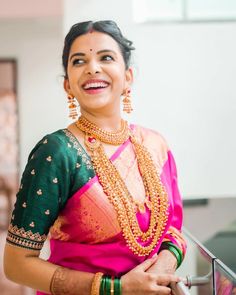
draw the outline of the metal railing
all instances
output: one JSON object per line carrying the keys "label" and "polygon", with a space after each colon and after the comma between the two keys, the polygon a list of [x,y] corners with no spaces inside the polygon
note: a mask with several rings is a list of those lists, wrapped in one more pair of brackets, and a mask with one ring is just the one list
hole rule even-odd
{"label": "metal railing", "polygon": [[[221,294],[226,295],[236,294],[236,274],[217,258],[213,254],[185,229],[183,231],[189,249],[188,249],[185,260],[183,264],[178,271],[178,274],[182,277],[184,277],[183,281],[176,284],[171,285],[173,295],[217,295]],[[191,272],[191,275],[187,274]]]}

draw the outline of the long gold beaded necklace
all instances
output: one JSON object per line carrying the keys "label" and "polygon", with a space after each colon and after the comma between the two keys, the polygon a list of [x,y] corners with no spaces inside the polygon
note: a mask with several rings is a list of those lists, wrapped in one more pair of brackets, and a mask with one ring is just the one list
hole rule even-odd
{"label": "long gold beaded necklace", "polygon": [[[90,153],[92,163],[100,183],[110,202],[113,206],[117,214],[118,221],[127,245],[134,254],[141,256],[147,256],[154,249],[165,229],[168,217],[168,197],[165,189],[160,180],[160,176],[157,172],[155,165],[150,154],[146,148],[141,144],[137,140],[129,129],[126,121],[121,120],[121,129],[116,132],[109,132],[100,128],[82,116],[76,121],[76,126],[85,133],[85,144]],[[126,185],[115,166],[107,156],[104,149],[102,142],[114,145],[119,145],[124,143],[129,138],[133,145],[137,159],[138,165],[143,182],[146,196],[144,206],[148,207],[150,211],[150,220],[148,230],[142,231],[139,225],[136,214],[137,210],[136,203],[128,190]]]}

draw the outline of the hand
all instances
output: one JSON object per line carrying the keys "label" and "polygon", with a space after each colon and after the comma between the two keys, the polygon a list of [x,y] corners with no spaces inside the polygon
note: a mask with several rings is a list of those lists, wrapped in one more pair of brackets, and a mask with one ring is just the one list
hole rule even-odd
{"label": "hand", "polygon": [[148,259],[136,267],[126,274],[121,277],[122,291],[122,295],[133,295],[131,294],[139,295],[152,295],[156,294],[160,295],[171,294],[171,289],[167,286],[172,282],[178,282],[181,280],[176,276],[168,274],[163,274],[147,273],[147,270],[155,264],[158,257],[157,256],[153,258]]}
{"label": "hand", "polygon": [[157,255],[156,262],[151,265],[147,271],[148,273],[163,274],[174,274],[177,266],[177,261],[174,255],[168,250],[163,250]]}

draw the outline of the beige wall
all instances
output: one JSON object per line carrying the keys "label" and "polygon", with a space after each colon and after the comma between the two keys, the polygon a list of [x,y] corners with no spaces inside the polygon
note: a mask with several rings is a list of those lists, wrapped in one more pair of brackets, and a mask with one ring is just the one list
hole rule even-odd
{"label": "beige wall", "polygon": [[57,19],[47,20],[43,19],[39,20],[28,20],[0,21],[0,58],[16,58],[18,65],[18,71],[17,75],[18,79],[17,84],[19,115],[20,145],[20,160],[21,172],[25,165],[29,152],[41,137],[48,133],[65,126],[67,123],[67,104],[62,85],[63,81],[62,77],[61,54],[63,44],[62,35],[62,21],[60,17]]}

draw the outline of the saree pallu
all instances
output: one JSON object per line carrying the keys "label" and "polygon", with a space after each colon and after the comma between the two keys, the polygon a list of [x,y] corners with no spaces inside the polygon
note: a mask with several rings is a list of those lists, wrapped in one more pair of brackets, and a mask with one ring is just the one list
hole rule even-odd
{"label": "saree pallu", "polygon": [[[107,197],[104,193],[96,175],[91,179],[70,198],[51,230],[51,254],[49,261],[62,266],[77,270],[95,273],[99,271],[103,272],[107,274],[119,276],[127,272],[147,258],[138,256],[132,253],[127,246],[118,223],[115,212]],[[163,140],[159,135],[148,130],[139,130],[137,126],[135,131],[143,140],[143,144],[149,148],[161,177],[161,180],[167,191],[169,200],[169,205],[168,209],[169,213],[168,221],[164,232],[155,248],[149,256],[150,257],[155,253],[157,253],[163,241],[170,241],[176,244],[184,251],[184,241],[181,236],[180,231],[182,224],[182,205],[177,183],[176,169],[173,157]],[[137,161],[131,142],[128,140],[112,155],[111,160],[119,171],[133,197],[138,201],[143,201],[145,194],[142,179],[138,170]],[[146,208],[146,213],[137,213],[137,219],[142,230],[146,231],[149,225],[150,211]]]}

